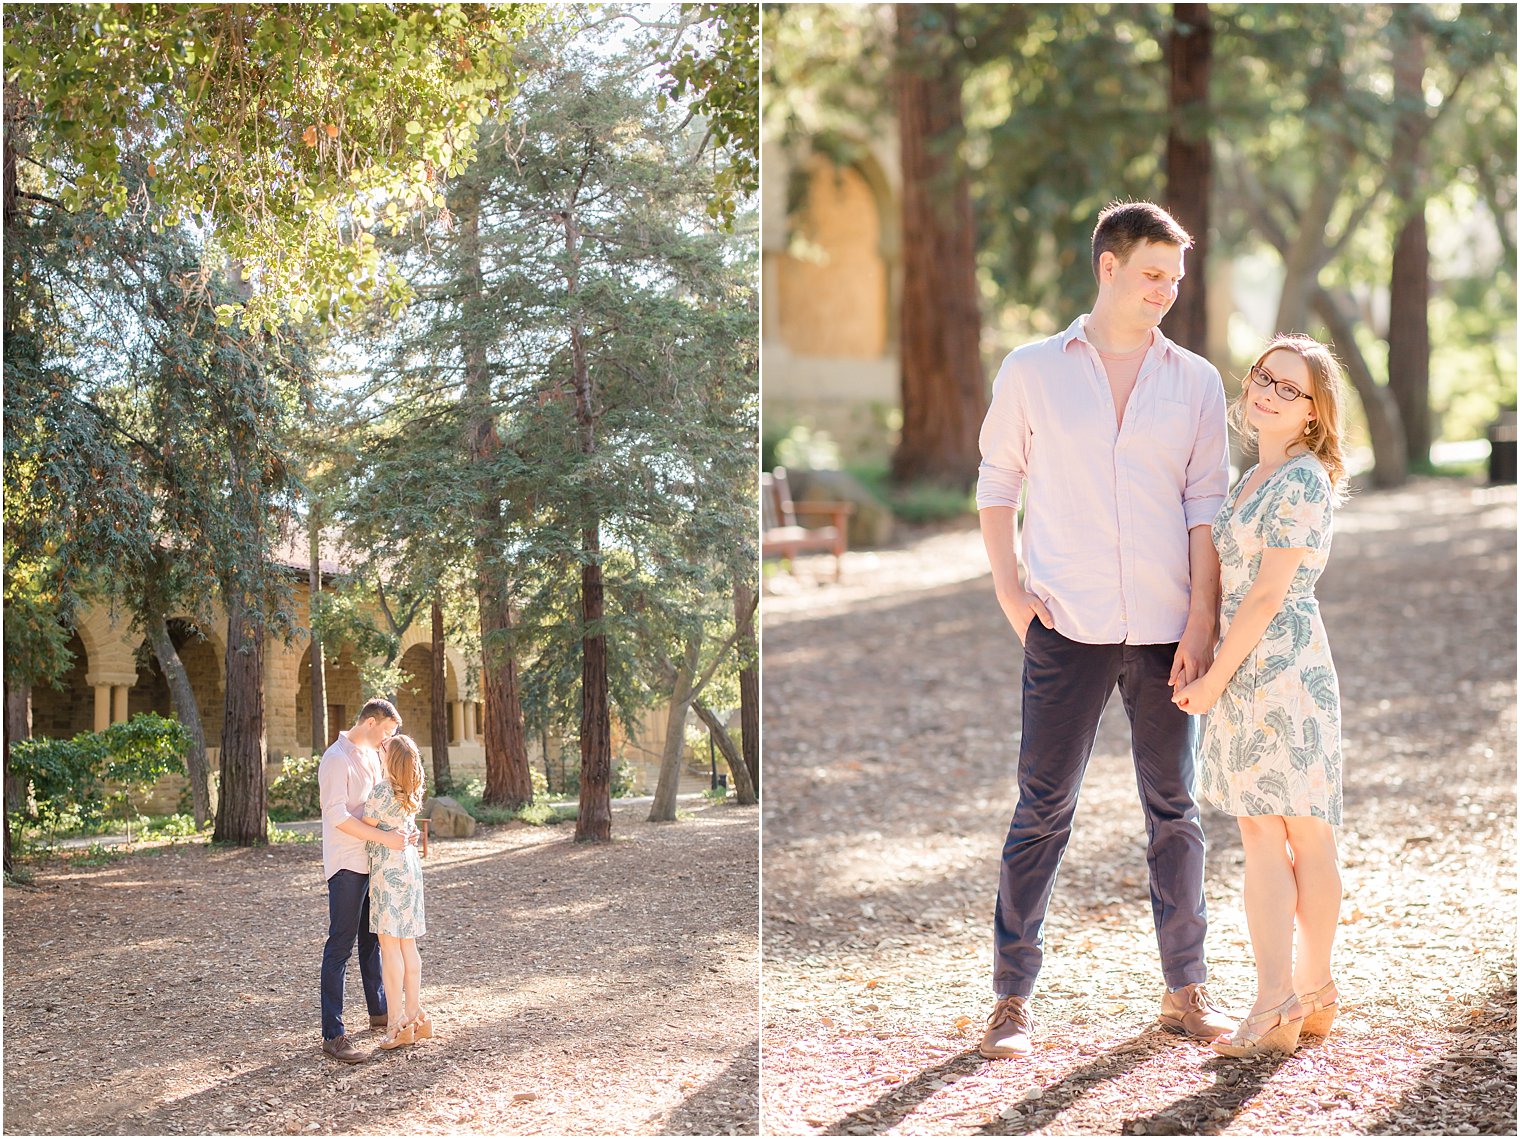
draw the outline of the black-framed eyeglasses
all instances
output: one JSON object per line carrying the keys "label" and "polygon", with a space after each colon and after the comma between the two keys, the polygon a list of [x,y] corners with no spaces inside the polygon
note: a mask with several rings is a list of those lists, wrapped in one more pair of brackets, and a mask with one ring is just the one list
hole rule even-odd
{"label": "black-framed eyeglasses", "polygon": [[1280,398],[1287,402],[1291,402],[1301,397],[1308,399],[1312,402],[1313,397],[1288,382],[1277,379],[1260,366],[1254,366],[1250,369],[1249,376],[1252,382],[1262,387],[1272,387]]}

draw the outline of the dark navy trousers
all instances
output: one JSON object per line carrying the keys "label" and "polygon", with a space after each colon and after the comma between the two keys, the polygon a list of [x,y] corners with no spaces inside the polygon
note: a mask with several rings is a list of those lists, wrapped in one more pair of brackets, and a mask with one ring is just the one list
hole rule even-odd
{"label": "dark navy trousers", "polygon": [[387,1014],[386,996],[383,985],[378,936],[369,930],[369,877],[349,870],[338,870],[327,880],[329,907],[329,931],[324,951],[320,977],[322,1034],[329,1041],[345,1034],[343,1019],[344,990],[347,965],[357,940],[360,972],[369,1015],[378,1016]]}
{"label": "dark navy trousers", "polygon": [[1101,713],[1117,682],[1130,723],[1137,780],[1146,819],[1150,893],[1164,979],[1169,989],[1205,980],[1204,837],[1194,793],[1194,729],[1189,716],[1172,703],[1168,680],[1178,645],[1089,645],[1068,639],[1034,619],[1026,636],[1022,690],[1022,735],[1018,771],[1019,797],[1003,852],[994,931],[994,991],[999,995],[1031,995],[1041,965],[1044,920],[1059,866],[1071,832],[1080,784],[1093,748]]}

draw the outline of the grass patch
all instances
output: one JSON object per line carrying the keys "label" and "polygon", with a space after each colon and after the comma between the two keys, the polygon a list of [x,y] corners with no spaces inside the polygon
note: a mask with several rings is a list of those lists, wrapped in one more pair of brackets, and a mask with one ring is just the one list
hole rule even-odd
{"label": "grass patch", "polygon": [[846,471],[860,481],[876,497],[886,503],[896,518],[908,524],[923,524],[954,520],[976,514],[975,491],[964,491],[930,482],[917,482],[900,487],[891,482],[887,463],[851,465]]}
{"label": "grass patch", "polygon": [[727,799],[729,789],[725,786],[720,786],[715,788],[710,787],[702,791],[703,796],[711,802],[720,803]]}
{"label": "grass patch", "polygon": [[28,887],[35,883],[35,873],[29,869],[18,866],[14,871],[3,873],[4,885]]}
{"label": "grass patch", "polygon": [[1489,465],[1488,458],[1473,459],[1461,462],[1432,463],[1428,458],[1410,463],[1410,472],[1416,475],[1460,479],[1487,478]]}

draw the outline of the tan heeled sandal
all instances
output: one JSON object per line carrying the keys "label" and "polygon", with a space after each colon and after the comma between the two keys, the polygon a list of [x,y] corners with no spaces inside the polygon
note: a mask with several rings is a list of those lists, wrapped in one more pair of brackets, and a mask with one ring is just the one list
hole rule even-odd
{"label": "tan heeled sandal", "polygon": [[1303,1024],[1302,1032],[1308,1035],[1323,1036],[1328,1035],[1338,1011],[1338,1003],[1339,993],[1333,980],[1312,994],[1300,995],[1299,1000],[1305,1007],[1306,1013]]}
{"label": "tan heeled sandal", "polygon": [[414,1020],[415,1038],[420,1039],[433,1039],[433,1022],[425,1010],[421,1010]]}
{"label": "tan heeled sandal", "polygon": [[[1222,1055],[1233,1058],[1246,1058],[1269,1052],[1292,1054],[1296,1049],[1305,1018],[1303,1005],[1294,994],[1278,1006],[1247,1018],[1231,1036],[1218,1039],[1212,1042],[1213,1049]],[[1296,1006],[1298,1015],[1290,1018],[1288,1012]]]}
{"label": "tan heeled sandal", "polygon": [[412,1045],[415,1041],[415,1026],[414,1021],[408,1021],[391,1029],[378,1043],[378,1048],[385,1050],[391,1050],[406,1045]]}

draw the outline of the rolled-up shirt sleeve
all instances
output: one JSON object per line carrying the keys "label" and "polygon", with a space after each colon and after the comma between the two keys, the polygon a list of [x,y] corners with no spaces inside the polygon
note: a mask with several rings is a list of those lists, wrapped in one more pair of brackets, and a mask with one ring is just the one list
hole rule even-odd
{"label": "rolled-up shirt sleeve", "polygon": [[1203,399],[1192,451],[1188,460],[1183,501],[1187,529],[1200,525],[1210,525],[1224,502],[1229,484],[1229,464],[1225,399],[1223,385],[1216,370],[1212,370],[1213,380]]}
{"label": "rolled-up shirt sleeve", "polygon": [[977,509],[1005,505],[1017,511],[1027,472],[1031,438],[1022,383],[1014,357],[1011,352],[1003,361],[994,383],[991,402],[980,432],[979,441],[982,460],[979,469],[976,496]]}
{"label": "rolled-up shirt sleeve", "polygon": [[318,779],[322,820],[335,826],[351,816],[347,795],[347,763],[325,760],[319,764]]}

